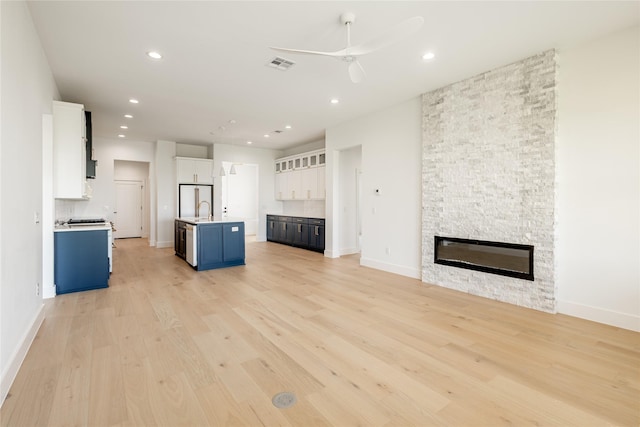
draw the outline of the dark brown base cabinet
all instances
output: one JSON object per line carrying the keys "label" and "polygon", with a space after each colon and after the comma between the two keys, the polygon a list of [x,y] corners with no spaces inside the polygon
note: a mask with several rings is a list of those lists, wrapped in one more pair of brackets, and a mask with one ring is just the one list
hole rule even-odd
{"label": "dark brown base cabinet", "polygon": [[267,215],[267,241],[279,243],[319,252],[324,252],[325,246],[325,220],[322,219],[275,215]]}

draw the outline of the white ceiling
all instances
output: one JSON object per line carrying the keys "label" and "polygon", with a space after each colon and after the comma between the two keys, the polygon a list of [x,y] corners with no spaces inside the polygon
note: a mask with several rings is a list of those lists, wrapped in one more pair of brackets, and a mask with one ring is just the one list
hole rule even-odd
{"label": "white ceiling", "polygon": [[[154,141],[160,139],[194,144],[229,143],[242,144],[253,140],[253,146],[281,149],[324,138],[325,129],[445,85],[552,48],[564,49],[639,23],[639,2],[584,1],[496,2],[359,1],[355,2],[308,1],[270,2],[105,1],[67,2],[29,2],[29,7],[63,101],[82,103],[92,112],[94,136],[116,138],[121,132],[130,140]],[[274,46],[316,50],[338,50],[345,46],[346,31],[339,21],[340,14],[349,10],[357,15],[351,32],[354,45],[380,34],[389,27],[418,14],[426,20],[421,30],[403,41],[359,59],[369,76],[365,82],[356,85],[350,81],[345,63],[332,58],[278,53],[268,48]],[[286,72],[265,66],[276,55],[295,61],[296,65]],[[165,56],[156,62],[144,54],[155,49]],[[437,58],[425,62],[421,57],[425,51],[433,51]],[[340,99],[338,106],[328,103],[333,96]],[[127,102],[131,97],[141,100],[137,106]],[[598,51],[593,54],[594,63],[598,62]],[[290,124],[292,129],[276,134]],[[130,126],[126,131],[120,129],[121,124]],[[124,119],[126,112],[135,118]]]}

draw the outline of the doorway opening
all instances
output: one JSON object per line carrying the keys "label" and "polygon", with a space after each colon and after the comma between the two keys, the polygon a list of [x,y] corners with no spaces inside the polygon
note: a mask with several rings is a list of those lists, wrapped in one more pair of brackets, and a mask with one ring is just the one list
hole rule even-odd
{"label": "doorway opening", "polygon": [[142,237],[149,238],[149,162],[114,160],[114,185],[115,199],[113,212],[114,234],[114,239]]}
{"label": "doorway opening", "polygon": [[340,218],[339,233],[339,252],[341,256],[346,255],[360,253],[361,249],[362,235],[361,213],[362,203],[362,178],[361,180],[362,171],[361,167],[362,161],[362,146],[358,145],[339,152],[338,172],[339,170],[339,193],[338,198]]}
{"label": "doorway opening", "polygon": [[228,173],[221,177],[221,211],[222,219],[239,220],[245,222],[245,236],[253,236],[257,235],[259,214],[258,192],[259,186],[259,166],[256,164],[238,163],[234,163],[223,161],[222,166],[226,171],[230,171],[233,164],[235,174]]}

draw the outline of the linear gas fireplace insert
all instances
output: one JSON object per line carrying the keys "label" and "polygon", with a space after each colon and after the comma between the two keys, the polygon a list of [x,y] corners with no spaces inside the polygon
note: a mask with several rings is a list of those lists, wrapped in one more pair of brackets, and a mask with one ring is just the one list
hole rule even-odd
{"label": "linear gas fireplace insert", "polygon": [[533,266],[533,260],[534,246],[508,243],[435,236],[434,263],[491,273],[534,281]]}

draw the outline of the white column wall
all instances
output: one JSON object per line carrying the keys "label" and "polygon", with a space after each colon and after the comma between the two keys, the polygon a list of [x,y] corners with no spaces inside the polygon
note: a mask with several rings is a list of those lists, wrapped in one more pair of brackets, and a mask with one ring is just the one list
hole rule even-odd
{"label": "white column wall", "polygon": [[[155,246],[159,248],[174,246],[174,220],[177,215],[176,208],[176,173],[175,168],[176,142],[168,141],[158,140],[156,144],[155,157],[155,180],[156,186],[155,190],[157,204],[155,204],[156,232],[156,237]],[[152,202],[152,210],[154,205]]]}

